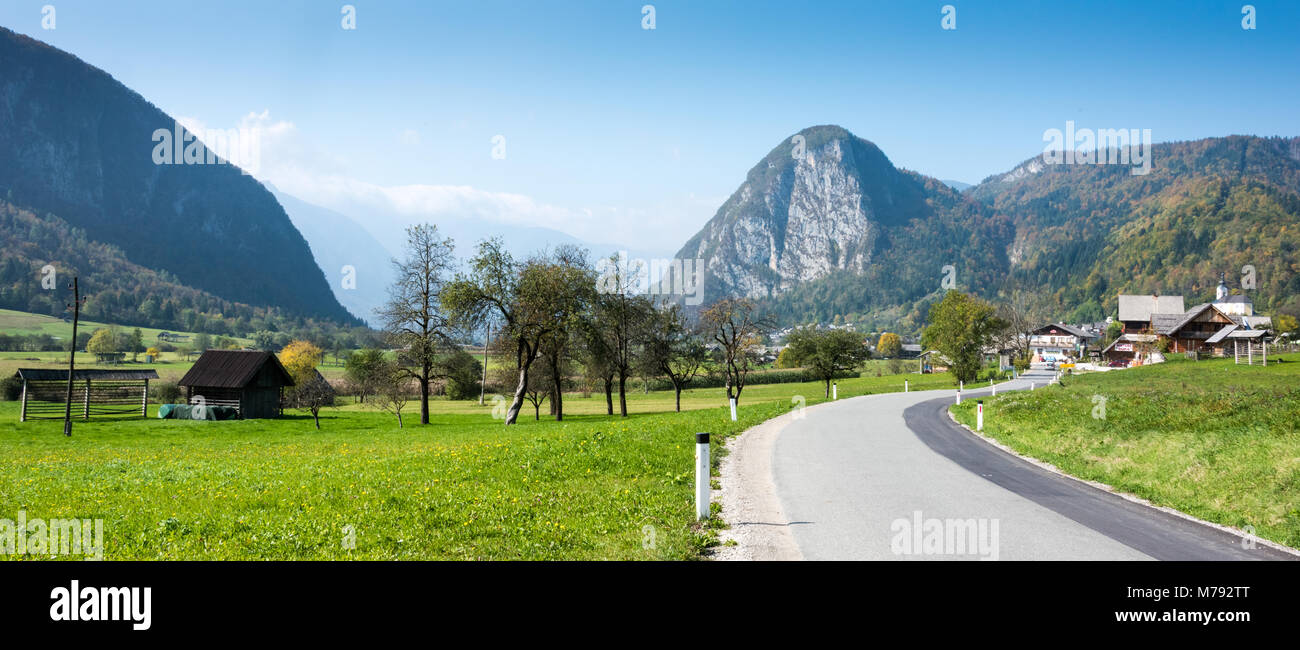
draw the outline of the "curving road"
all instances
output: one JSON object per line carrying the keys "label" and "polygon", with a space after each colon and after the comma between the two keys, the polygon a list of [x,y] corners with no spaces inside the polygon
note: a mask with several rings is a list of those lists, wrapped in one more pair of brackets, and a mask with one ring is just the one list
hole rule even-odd
{"label": "curving road", "polygon": [[[1294,555],[1260,544],[1245,549],[1239,536],[1134,502],[1046,470],[998,449],[953,423],[945,412],[955,390],[884,394],[848,399],[807,409],[801,419],[790,419],[774,434],[764,478],[775,493],[774,516],[732,523],[745,527],[776,529],[798,549],[790,556],[813,560],[938,560],[961,559],[1041,560],[1207,560],[1296,559]],[[1031,381],[1042,387],[1052,376],[1047,371],[1034,371],[1015,381],[999,385],[998,390],[1028,389]],[[964,392],[963,400],[987,396],[986,389]]]}

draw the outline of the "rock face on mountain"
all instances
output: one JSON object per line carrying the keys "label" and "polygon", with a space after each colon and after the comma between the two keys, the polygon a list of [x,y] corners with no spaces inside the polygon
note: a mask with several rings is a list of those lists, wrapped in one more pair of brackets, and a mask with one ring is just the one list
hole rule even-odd
{"label": "rock face on mountain", "polygon": [[837,126],[810,127],[783,141],[749,172],[744,182],[707,224],[680,251],[677,257],[705,259],[705,301],[725,295],[771,298],[798,291],[812,282],[845,274],[858,278],[853,289],[865,304],[899,304],[940,291],[946,277],[951,277],[958,287],[987,286],[1007,271],[1006,246],[1013,234],[1006,220],[995,217],[985,205],[967,199],[940,181],[896,168],[876,146]]}
{"label": "rock face on mountain", "polygon": [[284,313],[348,323],[357,322],[333,296],[306,243],[269,191],[253,178],[229,164],[156,164],[154,157],[156,130],[175,132],[175,120],[105,73],[58,49],[0,27],[0,198],[38,213],[55,215],[93,240],[119,248],[133,264],[170,274],[183,284],[233,302],[275,308]]}

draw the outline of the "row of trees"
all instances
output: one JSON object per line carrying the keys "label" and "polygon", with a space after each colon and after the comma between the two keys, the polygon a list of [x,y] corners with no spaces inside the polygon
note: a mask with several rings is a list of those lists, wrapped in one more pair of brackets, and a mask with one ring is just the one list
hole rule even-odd
{"label": "row of trees", "polygon": [[[480,373],[482,367],[460,350],[460,344],[490,327],[495,352],[506,358],[504,383],[511,395],[504,419],[507,424],[515,423],[525,401],[532,402],[537,418],[542,401],[550,401],[550,412],[558,421],[564,418],[564,392],[575,376],[604,389],[608,414],[618,413],[626,417],[629,377],[664,377],[673,386],[678,411],[681,393],[704,371],[723,375],[728,399],[740,399],[769,325],[746,299],[723,299],[690,319],[679,304],[657,301],[639,291],[644,269],[629,268],[613,258],[599,273],[583,248],[565,245],[521,259],[513,257],[498,238],[482,241],[463,272],[454,273],[454,242],[439,235],[435,225],[408,227],[405,258],[395,262],[396,279],[380,315],[388,347],[395,350],[392,373],[418,386],[422,423],[428,423],[428,398],[436,382],[463,386],[472,369]],[[381,352],[369,352],[348,364],[359,374],[354,383],[365,383],[364,375],[383,364]]]}

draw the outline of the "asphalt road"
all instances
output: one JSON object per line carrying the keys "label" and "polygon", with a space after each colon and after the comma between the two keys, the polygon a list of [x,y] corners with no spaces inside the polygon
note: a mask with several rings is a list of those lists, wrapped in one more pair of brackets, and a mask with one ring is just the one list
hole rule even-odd
{"label": "asphalt road", "polygon": [[[1236,535],[1142,505],[1041,468],[1002,451],[951,422],[945,412],[955,390],[884,394],[853,398],[812,409],[782,429],[772,451],[772,481],[798,550],[808,560],[1207,560],[1296,559],[1293,555],[1259,544],[1247,550]],[[1030,381],[1043,390],[1051,374],[1036,370],[1016,381],[999,385],[998,391],[1029,388]],[[987,396],[988,387],[963,393],[963,400]]]}

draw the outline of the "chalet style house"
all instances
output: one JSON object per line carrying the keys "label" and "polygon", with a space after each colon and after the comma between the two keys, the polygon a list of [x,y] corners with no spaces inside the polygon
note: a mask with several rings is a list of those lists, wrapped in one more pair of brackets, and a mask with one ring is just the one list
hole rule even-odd
{"label": "chalet style house", "polygon": [[1096,335],[1081,328],[1077,328],[1063,323],[1057,323],[1043,326],[1029,333],[1029,347],[1036,360],[1045,360],[1049,357],[1060,359],[1064,357],[1077,358],[1081,357],[1088,341],[1096,337]]}
{"label": "chalet style house", "polygon": [[1246,341],[1257,345],[1267,338],[1272,318],[1254,313],[1252,301],[1248,296],[1231,294],[1221,275],[1215,301],[1184,309],[1182,296],[1119,295],[1119,320],[1123,326],[1123,333],[1102,352],[1110,360],[1131,360],[1168,340],[1168,351],[1172,353],[1199,352],[1222,356],[1232,351],[1234,345]]}

